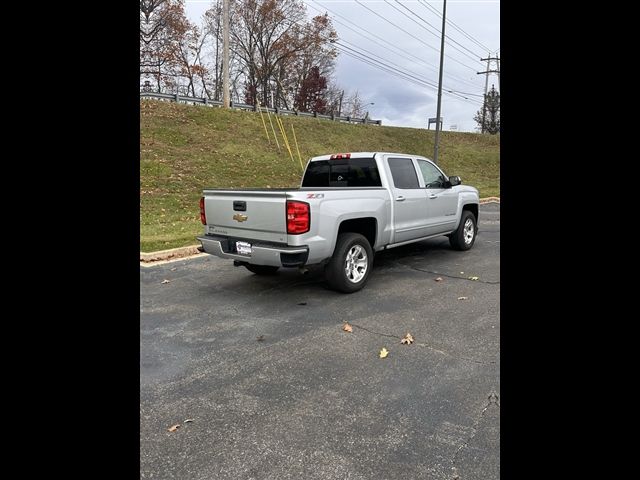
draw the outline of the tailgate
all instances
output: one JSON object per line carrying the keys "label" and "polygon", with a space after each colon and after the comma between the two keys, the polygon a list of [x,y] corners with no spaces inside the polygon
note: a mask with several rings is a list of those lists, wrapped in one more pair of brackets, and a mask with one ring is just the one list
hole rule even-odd
{"label": "tailgate", "polygon": [[259,191],[205,190],[204,194],[207,223],[207,233],[254,240],[259,240],[282,243],[287,243],[285,204],[286,206],[287,191]]}

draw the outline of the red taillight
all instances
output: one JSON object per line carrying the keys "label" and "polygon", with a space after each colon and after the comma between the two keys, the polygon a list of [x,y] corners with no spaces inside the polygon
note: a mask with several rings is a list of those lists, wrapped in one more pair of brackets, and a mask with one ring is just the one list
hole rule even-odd
{"label": "red taillight", "polygon": [[351,154],[349,153],[338,153],[340,154],[335,154],[331,155],[330,160],[339,159],[350,159]]}
{"label": "red taillight", "polygon": [[287,209],[287,234],[300,234],[308,232],[310,228],[310,208],[308,203],[296,201],[287,201],[286,205]]}
{"label": "red taillight", "polygon": [[207,223],[206,219],[205,206],[205,201],[204,197],[201,197],[200,202],[200,215],[201,223],[204,225],[208,224]]}

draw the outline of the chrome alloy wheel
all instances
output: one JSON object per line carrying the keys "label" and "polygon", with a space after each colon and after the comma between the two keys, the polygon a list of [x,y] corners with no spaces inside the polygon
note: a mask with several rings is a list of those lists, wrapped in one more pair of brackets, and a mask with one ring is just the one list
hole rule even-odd
{"label": "chrome alloy wheel", "polygon": [[366,250],[361,246],[356,244],[351,247],[346,255],[345,266],[345,272],[348,280],[353,283],[359,283],[364,277],[368,269],[367,260],[368,260]]}
{"label": "chrome alloy wheel", "polygon": [[472,242],[473,239],[475,234],[475,230],[473,222],[470,218],[466,218],[468,219],[465,221],[463,233],[465,243],[468,245]]}

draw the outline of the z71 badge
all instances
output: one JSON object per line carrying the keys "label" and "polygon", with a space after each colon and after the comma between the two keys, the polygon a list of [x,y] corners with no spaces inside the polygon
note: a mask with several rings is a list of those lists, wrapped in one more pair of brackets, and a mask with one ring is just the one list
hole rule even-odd
{"label": "z71 badge", "polygon": [[307,195],[307,199],[317,199],[324,198],[324,194],[318,194],[310,193],[308,194]]}

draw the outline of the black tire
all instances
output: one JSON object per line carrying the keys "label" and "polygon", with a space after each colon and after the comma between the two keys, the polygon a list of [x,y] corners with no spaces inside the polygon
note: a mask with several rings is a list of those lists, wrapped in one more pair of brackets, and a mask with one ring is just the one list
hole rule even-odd
{"label": "black tire", "polygon": [[[467,209],[462,212],[460,223],[456,231],[449,235],[449,240],[451,245],[454,249],[463,251],[471,248],[475,242],[477,234],[477,226],[476,219],[473,213]],[[468,220],[473,227],[472,231],[469,230]],[[472,237],[469,239],[468,233],[472,233]]]}
{"label": "black tire", "polygon": [[[325,268],[325,277],[330,287],[335,290],[345,293],[353,293],[363,288],[367,281],[373,265],[373,251],[368,241],[362,234],[350,233],[343,233],[338,236],[334,254]],[[353,267],[350,274],[348,276],[346,269],[348,262],[352,262]],[[364,261],[364,265],[359,267],[353,264],[358,258]],[[350,259],[347,255],[356,255]],[[356,278],[363,273],[362,278]],[[361,247],[359,251],[357,247]]]}
{"label": "black tire", "polygon": [[275,275],[279,268],[280,267],[274,266],[257,265],[251,264],[246,264],[245,267],[251,272],[257,275]]}

